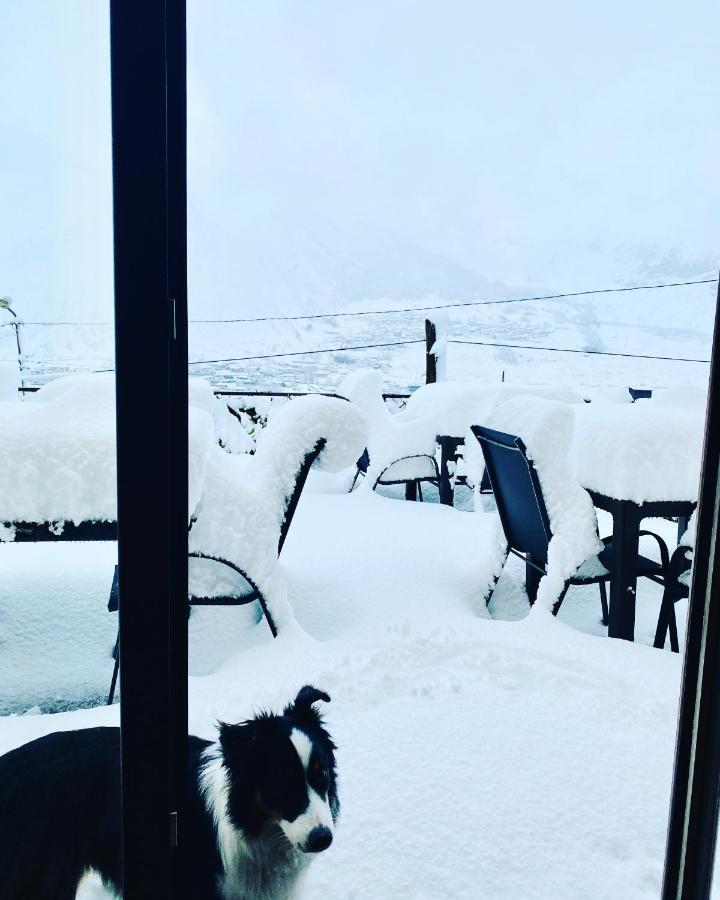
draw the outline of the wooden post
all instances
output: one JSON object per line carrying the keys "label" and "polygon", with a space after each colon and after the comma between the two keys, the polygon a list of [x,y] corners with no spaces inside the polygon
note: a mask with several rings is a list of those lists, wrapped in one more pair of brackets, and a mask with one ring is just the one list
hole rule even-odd
{"label": "wooden post", "polygon": [[436,329],[435,324],[429,319],[425,319],[426,350],[426,383],[428,384],[437,382],[437,356],[431,352],[436,342]]}

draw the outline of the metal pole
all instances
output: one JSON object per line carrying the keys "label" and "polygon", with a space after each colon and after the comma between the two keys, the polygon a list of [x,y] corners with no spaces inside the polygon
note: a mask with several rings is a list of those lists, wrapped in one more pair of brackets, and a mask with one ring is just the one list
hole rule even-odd
{"label": "metal pole", "polygon": [[24,365],[20,331],[22,325],[22,321],[16,317],[13,323],[15,332],[17,349],[18,364],[20,376],[20,387],[21,391],[25,388],[24,373]]}
{"label": "metal pole", "polygon": [[681,698],[662,897],[666,900],[700,900],[710,896],[718,819],[718,805],[720,778],[720,596],[720,557],[718,543],[720,493],[720,292],[717,305],[708,399],[692,584],[689,605]]}
{"label": "metal pole", "polygon": [[117,426],[118,530],[122,776],[123,900],[171,900],[183,896],[179,844],[183,836],[184,771],[187,735],[187,389],[185,211],[185,0],[111,0],[111,38]]}

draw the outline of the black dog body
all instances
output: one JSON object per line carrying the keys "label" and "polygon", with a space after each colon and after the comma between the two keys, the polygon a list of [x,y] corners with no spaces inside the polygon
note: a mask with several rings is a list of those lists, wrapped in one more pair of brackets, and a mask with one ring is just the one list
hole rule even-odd
{"label": "black dog body", "polygon": [[[290,900],[313,854],[330,845],[338,812],[333,744],[313,703],[330,697],[308,685],[280,715],[263,714],[239,725],[220,725],[219,741],[214,744],[196,737],[188,737],[188,793],[180,831],[188,900]],[[0,757],[0,900],[74,900],[79,882],[87,871],[96,870],[110,890],[121,894],[121,846],[120,733],[118,728],[97,728],[49,734]]]}

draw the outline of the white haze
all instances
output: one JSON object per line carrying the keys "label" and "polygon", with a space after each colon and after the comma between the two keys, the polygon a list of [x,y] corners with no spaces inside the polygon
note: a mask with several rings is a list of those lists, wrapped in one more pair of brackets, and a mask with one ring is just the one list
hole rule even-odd
{"label": "white haze", "polygon": [[[720,9],[714,0],[697,0],[681,6],[671,2],[548,3],[386,2],[189,0],[189,214],[191,315],[216,317],[283,311],[331,310],[349,301],[496,296],[525,287],[567,289],[712,274],[718,263],[720,188],[717,172],[720,95],[717,63]],[[3,4],[0,19],[0,294],[10,294],[26,319],[108,319],[112,312],[112,252],[108,18],[106,4],[97,0],[35,0]]]}

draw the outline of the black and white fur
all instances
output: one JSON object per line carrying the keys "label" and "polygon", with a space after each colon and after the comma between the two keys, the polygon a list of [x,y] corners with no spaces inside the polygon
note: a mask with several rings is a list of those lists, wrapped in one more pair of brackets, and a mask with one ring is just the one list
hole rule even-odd
{"label": "black and white fur", "polygon": [[[334,745],[314,704],[331,698],[312,686],[305,686],[280,715],[264,713],[238,725],[219,724],[218,742],[212,743],[193,736],[188,739],[188,795],[180,830],[187,896],[199,900],[291,900],[313,853],[326,849],[332,841],[339,810]],[[96,728],[50,734],[0,757],[0,899],[5,900],[73,900],[83,875],[97,870],[109,890],[121,894],[120,817],[120,729]]]}

